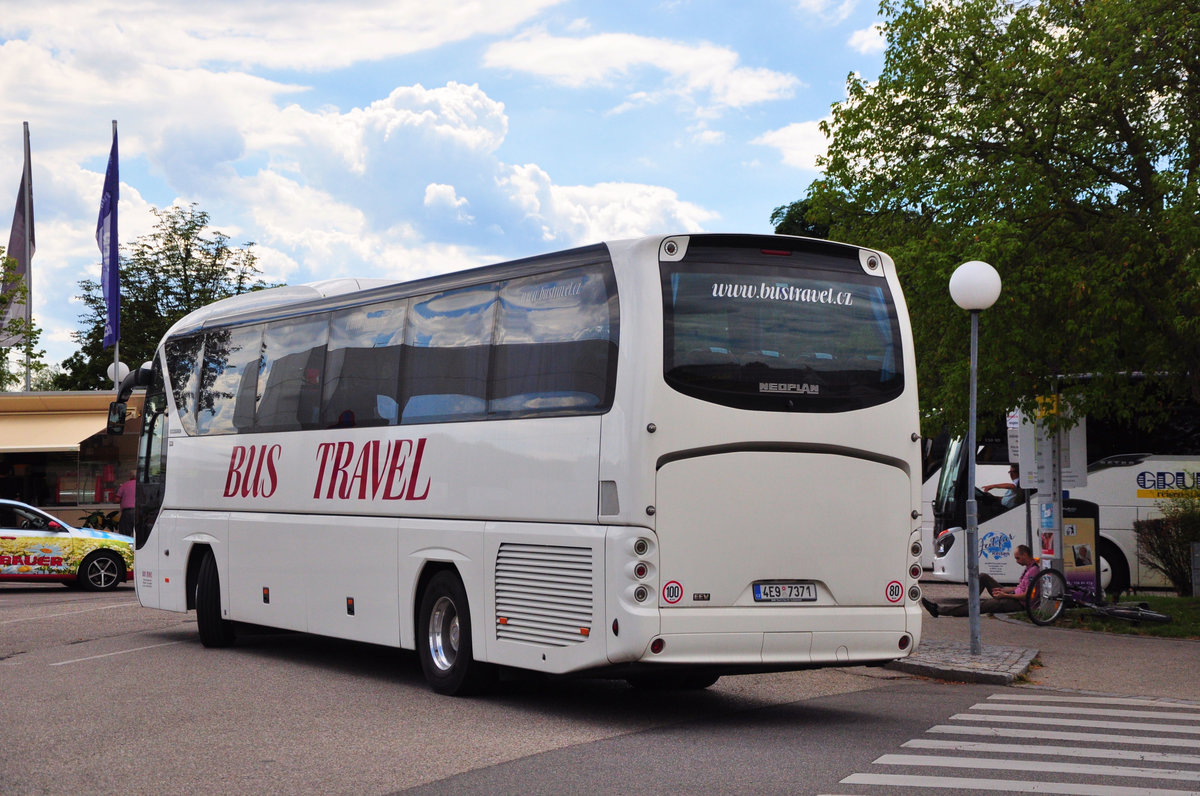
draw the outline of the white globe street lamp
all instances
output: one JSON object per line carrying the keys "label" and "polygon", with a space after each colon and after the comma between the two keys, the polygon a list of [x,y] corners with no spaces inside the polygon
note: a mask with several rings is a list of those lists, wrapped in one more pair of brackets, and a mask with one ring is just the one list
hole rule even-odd
{"label": "white globe street lamp", "polygon": [[117,361],[107,367],[107,376],[119,385],[129,373],[131,369],[123,362]]}
{"label": "white globe street lamp", "polygon": [[971,313],[969,418],[966,451],[968,458],[968,474],[966,512],[966,552],[968,575],[968,604],[970,628],[970,651],[972,655],[981,655],[978,553],[978,534],[977,503],[975,498],[976,452],[976,423],[978,340],[978,316],[980,311],[990,308],[999,297],[1002,285],[998,272],[989,264],[981,261],[969,261],[956,268],[949,282],[950,296],[959,307]]}

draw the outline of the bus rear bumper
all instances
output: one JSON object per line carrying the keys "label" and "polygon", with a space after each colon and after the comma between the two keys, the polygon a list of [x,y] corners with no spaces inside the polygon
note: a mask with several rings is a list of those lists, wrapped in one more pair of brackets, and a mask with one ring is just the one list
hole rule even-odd
{"label": "bus rear bumper", "polygon": [[[773,616],[761,616],[760,630],[749,631],[737,629],[738,623],[744,628],[748,612],[759,613],[764,609],[701,609],[693,612],[687,609],[663,613],[662,632],[654,638],[640,659],[641,663],[663,664],[758,665],[787,667],[830,666],[865,664],[906,657],[919,644],[921,623],[920,606],[916,604],[904,607],[854,608],[825,609],[806,617],[798,617],[795,609],[771,609]],[[727,632],[720,632],[722,623],[728,626]],[[801,624],[809,629],[794,629]]]}
{"label": "bus rear bumper", "polygon": [[655,638],[663,643],[660,652],[647,651],[639,663],[660,665],[755,666],[804,668],[822,666],[845,666],[875,663],[906,657],[915,645],[912,635],[905,632],[881,631],[831,633],[813,632],[665,634]]}

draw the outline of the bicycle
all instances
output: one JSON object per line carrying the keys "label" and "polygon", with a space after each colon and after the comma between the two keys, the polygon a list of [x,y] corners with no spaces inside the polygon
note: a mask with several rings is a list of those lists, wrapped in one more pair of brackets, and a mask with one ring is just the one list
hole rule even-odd
{"label": "bicycle", "polygon": [[1031,582],[1027,591],[1026,609],[1031,621],[1040,626],[1050,625],[1060,617],[1065,609],[1073,605],[1089,609],[1100,615],[1132,622],[1149,622],[1164,623],[1170,622],[1172,616],[1150,609],[1146,603],[1131,604],[1109,603],[1094,597],[1091,589],[1069,584],[1062,573],[1054,569],[1044,569],[1037,574]]}

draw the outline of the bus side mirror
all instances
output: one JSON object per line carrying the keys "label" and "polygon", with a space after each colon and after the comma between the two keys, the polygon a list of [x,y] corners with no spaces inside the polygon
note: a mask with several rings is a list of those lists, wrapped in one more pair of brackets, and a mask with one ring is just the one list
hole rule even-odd
{"label": "bus side mirror", "polygon": [[115,401],[110,403],[109,407],[107,425],[107,433],[110,435],[119,435],[123,434],[126,417],[126,403],[121,401]]}

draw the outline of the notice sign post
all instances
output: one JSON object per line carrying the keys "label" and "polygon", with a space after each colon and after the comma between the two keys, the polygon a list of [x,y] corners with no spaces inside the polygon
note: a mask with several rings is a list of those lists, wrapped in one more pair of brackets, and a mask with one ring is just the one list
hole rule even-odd
{"label": "notice sign post", "polygon": [[1063,531],[1063,489],[1086,486],[1086,418],[1082,418],[1069,432],[1051,429],[1051,421],[1059,412],[1059,397],[1054,396],[1038,401],[1037,417],[1022,415],[1017,433],[1021,484],[1037,486],[1038,508],[1033,553],[1041,559],[1042,568],[1054,567],[1061,570],[1066,561]]}

